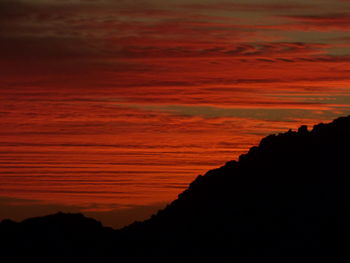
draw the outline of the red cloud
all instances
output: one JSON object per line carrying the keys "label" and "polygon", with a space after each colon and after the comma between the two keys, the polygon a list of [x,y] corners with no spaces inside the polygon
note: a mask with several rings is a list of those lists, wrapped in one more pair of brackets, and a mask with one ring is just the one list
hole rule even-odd
{"label": "red cloud", "polygon": [[[350,20],[347,14],[309,16],[305,14],[313,4],[303,5],[228,4],[224,3],[179,6],[174,3],[165,5],[151,4],[146,1],[109,1],[0,1],[0,72],[1,76],[0,99],[0,115],[2,122],[0,149],[0,192],[10,196],[66,203],[87,204],[95,202],[104,208],[117,200],[124,205],[153,203],[162,200],[171,200],[196,174],[237,156],[258,140],[260,135],[295,127],[304,122],[314,123],[348,111],[350,55],[332,56],[327,52],[338,46],[337,42],[347,40],[333,32],[347,30]],[[333,35],[327,40],[316,34],[314,41],[303,41],[289,31],[326,31]]]}
{"label": "red cloud", "polygon": [[298,22],[297,24],[286,25],[286,27],[292,28],[294,27],[298,29],[305,30],[318,30],[322,31],[333,30],[337,30],[348,31],[350,24],[350,15],[345,13],[334,13],[336,14],[316,15],[297,15],[284,17],[290,20]]}

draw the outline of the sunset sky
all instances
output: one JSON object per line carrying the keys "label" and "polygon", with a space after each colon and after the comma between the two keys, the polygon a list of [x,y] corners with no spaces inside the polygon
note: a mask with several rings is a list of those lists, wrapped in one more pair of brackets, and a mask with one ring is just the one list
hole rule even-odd
{"label": "sunset sky", "polygon": [[326,122],[338,116],[350,114],[350,0],[225,0],[13,0],[0,0],[0,219],[9,217],[17,220],[60,211],[83,212],[100,220],[106,225],[118,227],[146,217],[175,198],[198,175],[238,157],[267,134],[295,129],[302,124],[312,125],[321,121]]}

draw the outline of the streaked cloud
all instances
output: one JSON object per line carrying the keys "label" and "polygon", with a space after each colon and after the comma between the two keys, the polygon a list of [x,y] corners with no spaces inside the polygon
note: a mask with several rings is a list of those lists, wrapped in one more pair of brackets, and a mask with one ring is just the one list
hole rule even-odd
{"label": "streaked cloud", "polygon": [[305,123],[310,125],[349,113],[350,78],[349,13],[350,2],[325,0],[314,1],[246,0],[229,1],[199,0],[179,0],[168,2],[159,0],[125,1],[103,0],[36,0],[0,0],[0,116],[2,123],[0,134],[0,186],[1,196],[57,205],[90,212],[105,211],[105,221],[108,213],[116,215],[118,209],[130,208],[124,217],[151,211],[158,203],[170,201],[198,174],[238,156],[266,134],[284,131]]}

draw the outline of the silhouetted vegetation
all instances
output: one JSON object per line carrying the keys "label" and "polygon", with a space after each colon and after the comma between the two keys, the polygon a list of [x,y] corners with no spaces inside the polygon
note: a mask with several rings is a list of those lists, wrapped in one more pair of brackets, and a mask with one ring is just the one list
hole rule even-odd
{"label": "silhouetted vegetation", "polygon": [[305,125],[296,130],[263,138],[258,147],[253,147],[237,161],[230,161],[220,168],[209,171],[203,176],[198,176],[178,198],[145,222],[136,222],[120,230],[105,228],[98,222],[78,214],[58,214],[40,218],[29,219],[19,223],[8,220],[1,221],[0,228],[2,257],[7,260],[1,262],[209,262],[318,262],[322,261],[337,262],[349,261],[350,211],[350,179],[349,174],[350,152],[350,117],[342,117],[328,124],[318,124],[310,132]]}

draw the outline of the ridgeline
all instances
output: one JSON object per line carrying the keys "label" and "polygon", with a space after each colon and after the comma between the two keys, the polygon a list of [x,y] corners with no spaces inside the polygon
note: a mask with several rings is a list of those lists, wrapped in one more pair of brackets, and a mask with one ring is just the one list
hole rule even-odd
{"label": "ridgeline", "polygon": [[209,171],[204,176],[198,176],[177,199],[146,221],[134,223],[120,230],[103,227],[99,222],[79,214],[66,214],[60,213],[44,217],[28,219],[18,223],[10,220],[3,220],[0,224],[0,262],[251,262],[292,262],[349,261],[350,213],[350,116],[339,118],[328,124],[317,124],[309,132],[306,126],[301,126],[298,130],[265,137],[258,146],[251,148],[248,153],[240,156],[238,161],[230,161],[220,168]]}

